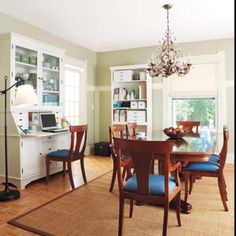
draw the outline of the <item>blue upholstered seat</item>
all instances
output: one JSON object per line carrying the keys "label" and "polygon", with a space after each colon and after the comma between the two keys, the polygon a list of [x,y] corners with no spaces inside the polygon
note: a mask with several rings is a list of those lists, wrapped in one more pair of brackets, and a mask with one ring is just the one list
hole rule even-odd
{"label": "blue upholstered seat", "polygon": [[61,149],[63,150],[59,150],[48,153],[47,156],[52,157],[54,157],[67,158],[69,153],[69,149]]}
{"label": "blue upholstered seat", "polygon": [[187,171],[202,171],[213,172],[217,172],[219,168],[219,164],[214,162],[210,162],[211,161],[207,162],[197,162],[189,163],[186,168]]}
{"label": "blue upholstered seat", "polygon": [[210,159],[210,161],[215,162],[219,162],[219,157],[220,159],[219,155],[215,154],[211,154]]}
{"label": "blue upholstered seat", "polygon": [[[165,181],[164,180],[164,176],[162,175],[150,175],[149,177],[149,181],[150,191],[151,195],[163,196],[165,191],[164,186]],[[134,174],[126,183],[124,189],[125,191],[130,192],[136,192],[137,190],[137,183],[136,174]],[[169,180],[169,192],[171,192],[175,189],[176,185],[176,183],[173,177],[170,177]]]}

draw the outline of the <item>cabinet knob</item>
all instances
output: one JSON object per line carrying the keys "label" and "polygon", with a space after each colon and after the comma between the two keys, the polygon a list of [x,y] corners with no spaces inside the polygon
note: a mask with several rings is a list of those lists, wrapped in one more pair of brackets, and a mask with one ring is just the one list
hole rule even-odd
{"label": "cabinet knob", "polygon": [[51,148],[48,149],[51,150]]}
{"label": "cabinet knob", "polygon": [[42,153],[39,153],[39,155],[42,155]]}
{"label": "cabinet knob", "polygon": [[51,137],[47,137],[50,139],[51,139]]}

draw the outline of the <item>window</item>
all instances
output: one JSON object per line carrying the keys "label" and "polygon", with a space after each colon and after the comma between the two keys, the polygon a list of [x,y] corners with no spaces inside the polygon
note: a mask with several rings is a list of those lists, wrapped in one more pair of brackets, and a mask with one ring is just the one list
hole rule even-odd
{"label": "window", "polygon": [[81,62],[77,60],[72,58],[67,57],[65,58],[65,62],[64,69],[65,67],[64,90],[64,114],[67,121],[72,125],[77,125],[82,124],[87,122],[87,112],[86,97],[87,93],[86,84],[85,70],[86,66],[86,62]]}
{"label": "window", "polygon": [[185,120],[200,121],[200,129],[205,128],[211,129],[215,129],[216,127],[216,103],[215,98],[172,98],[172,111],[173,119],[172,117],[173,125],[174,126],[175,126],[177,120],[181,120],[183,121]]}

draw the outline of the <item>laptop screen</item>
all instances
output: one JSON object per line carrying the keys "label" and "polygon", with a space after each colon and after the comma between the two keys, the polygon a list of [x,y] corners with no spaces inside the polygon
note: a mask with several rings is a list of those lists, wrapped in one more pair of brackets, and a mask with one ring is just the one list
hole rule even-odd
{"label": "laptop screen", "polygon": [[58,128],[57,127],[55,115],[54,113],[40,113],[40,117],[42,129]]}

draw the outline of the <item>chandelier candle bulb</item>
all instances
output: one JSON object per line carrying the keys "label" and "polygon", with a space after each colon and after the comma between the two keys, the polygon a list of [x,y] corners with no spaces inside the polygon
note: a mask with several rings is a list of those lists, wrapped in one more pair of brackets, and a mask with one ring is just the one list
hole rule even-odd
{"label": "chandelier candle bulb", "polygon": [[153,56],[152,54],[152,59],[151,63],[149,63],[147,69],[146,67],[145,71],[148,72],[151,77],[157,77],[159,76],[167,78],[169,76],[173,74],[176,74],[181,77],[185,75],[189,72],[191,66],[190,61],[189,59],[187,63],[186,64],[183,60],[183,56],[182,52],[178,47],[176,44],[175,46],[173,42],[176,38],[172,39],[173,32],[172,34],[169,28],[169,9],[171,9],[172,5],[170,4],[166,4],[162,7],[167,10],[167,31],[166,29],[165,35],[163,39],[163,42],[160,47],[159,45],[156,50],[157,54]]}

